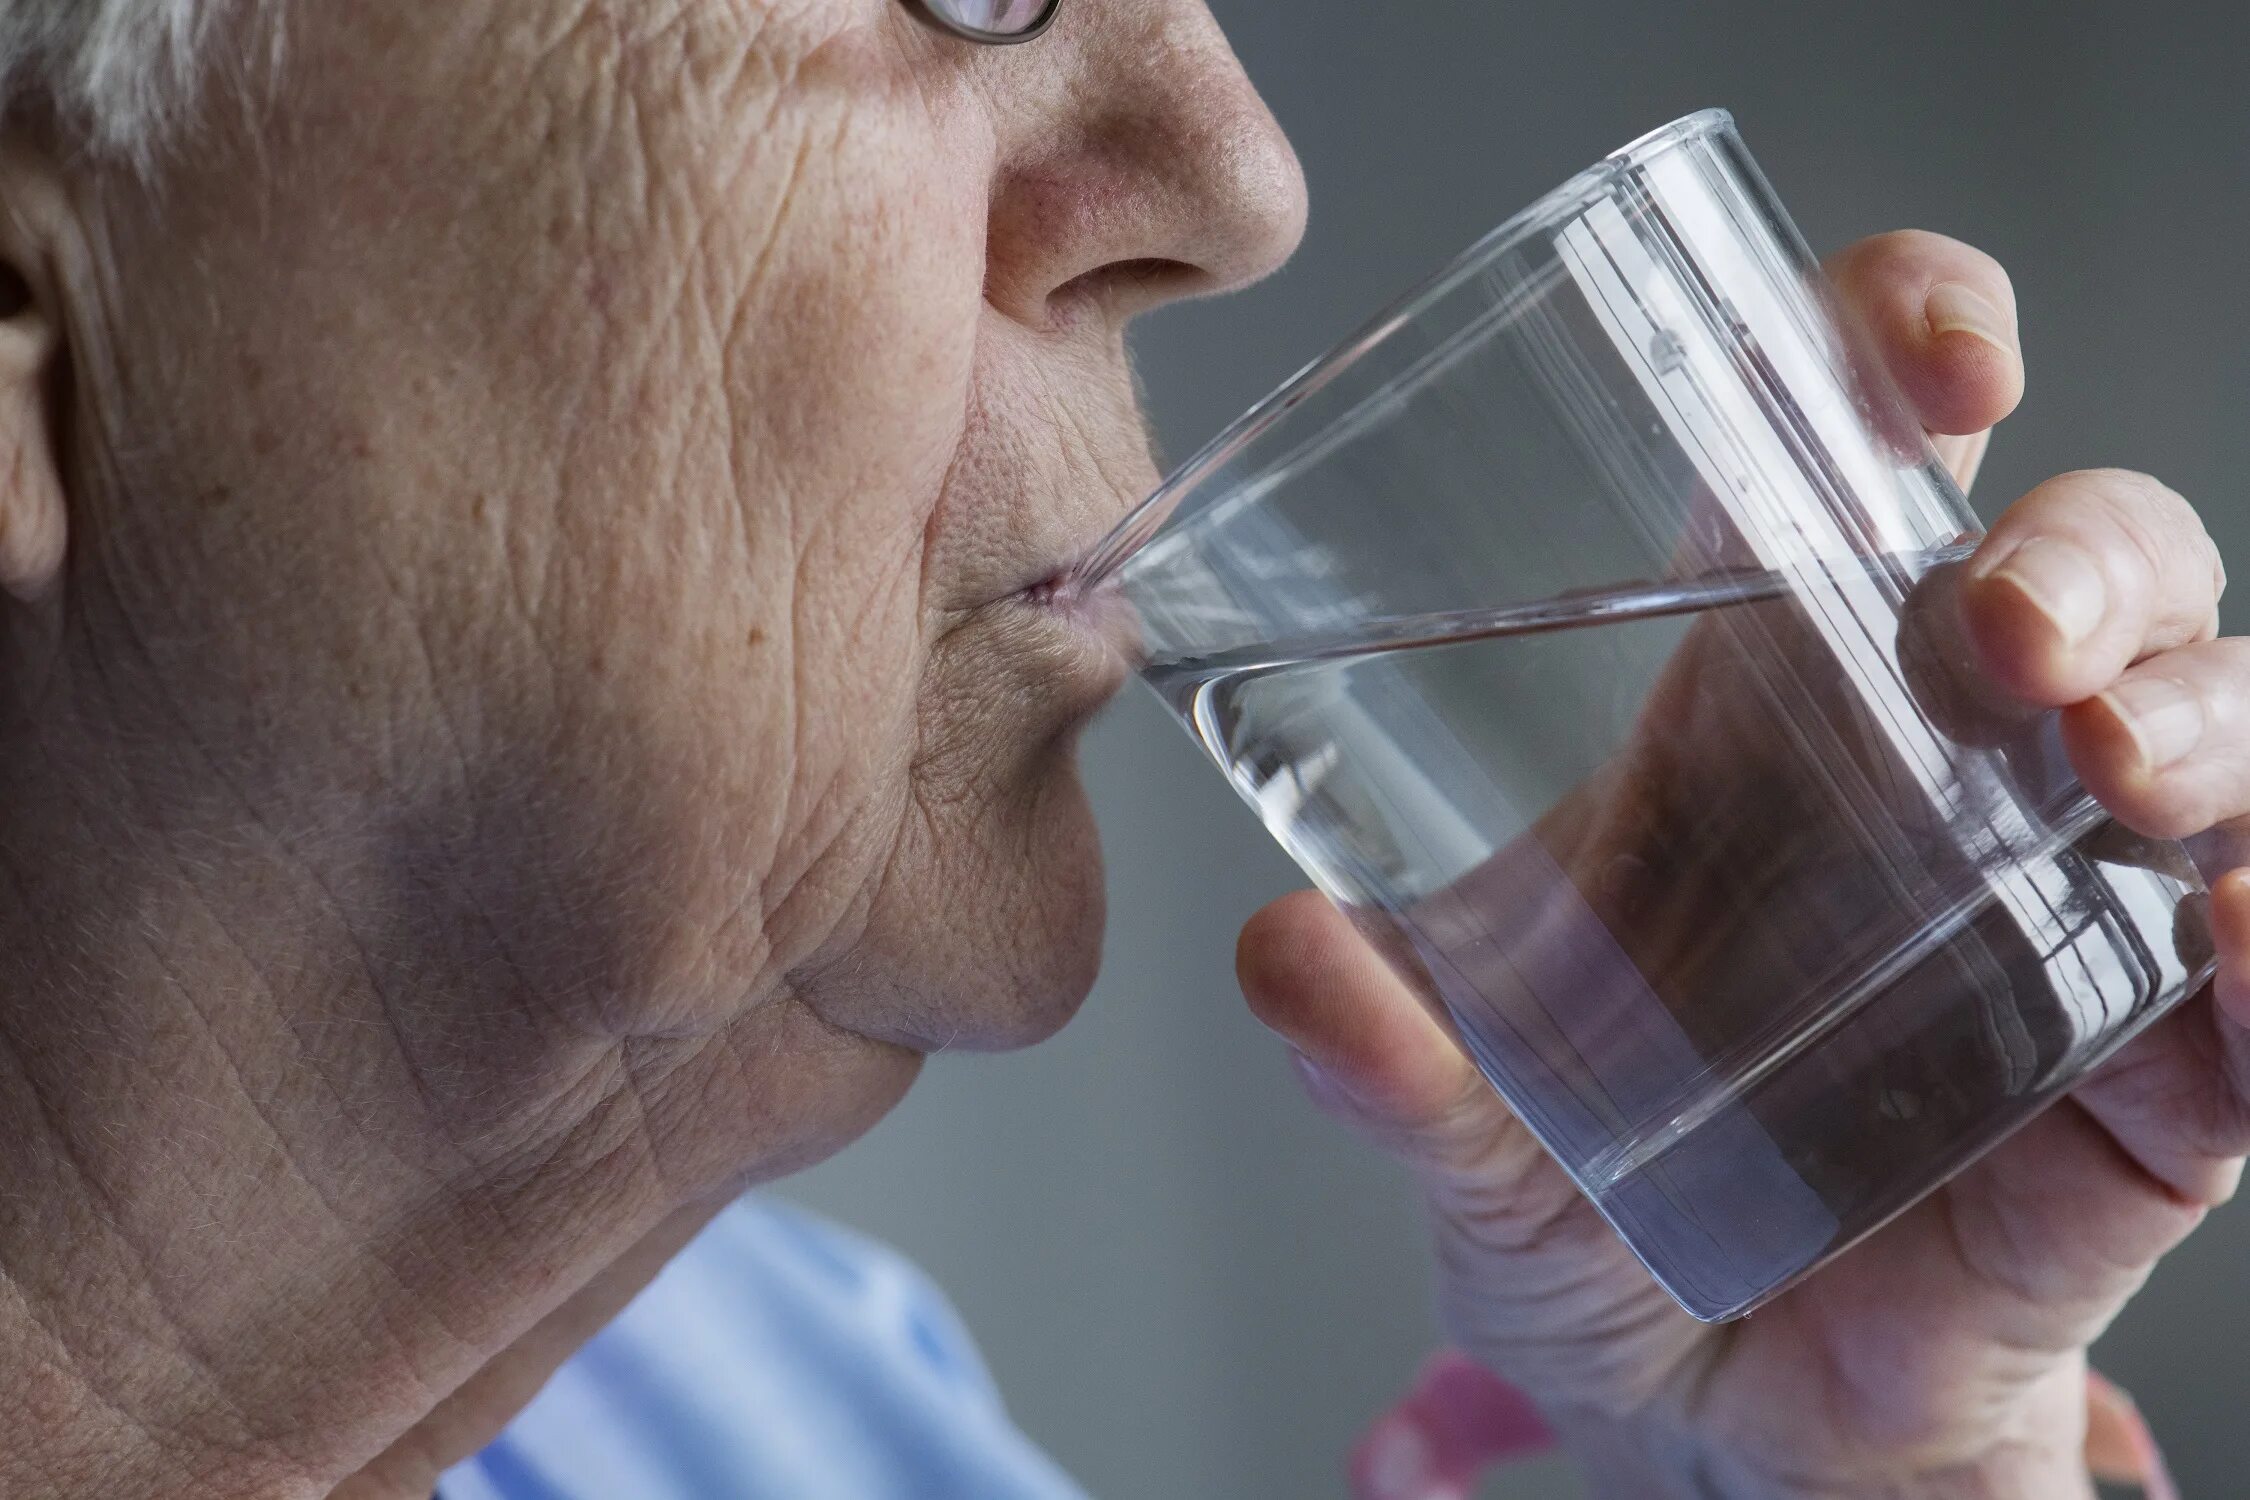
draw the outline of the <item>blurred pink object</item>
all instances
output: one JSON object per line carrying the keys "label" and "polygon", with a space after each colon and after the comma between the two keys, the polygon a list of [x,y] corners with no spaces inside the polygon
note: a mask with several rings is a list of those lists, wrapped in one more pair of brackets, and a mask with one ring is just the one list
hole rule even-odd
{"label": "blurred pink object", "polygon": [[2099,1373],[2088,1370],[2088,1461],[2096,1476],[2108,1481],[2138,1484],[2147,1500],[2180,1500],[2180,1493],[2164,1462],[2150,1427],[2129,1394]]}
{"label": "blurred pink object", "polygon": [[[1445,1352],[1432,1357],[1422,1368],[1412,1393],[1376,1423],[1351,1454],[1350,1475],[1354,1500],[1469,1500],[1488,1467],[1553,1450],[1554,1435],[1528,1396],[1459,1353]],[[2139,1484],[2147,1500],[2182,1500],[2150,1429],[2128,1394],[2097,1372],[2088,1371],[2089,1459],[2101,1478]]]}
{"label": "blurred pink object", "polygon": [[1412,1393],[1375,1424],[1351,1455],[1350,1474],[1355,1500],[1469,1500],[1485,1470],[1498,1463],[1552,1450],[1555,1438],[1532,1401],[1522,1392],[1457,1352],[1434,1355],[1422,1368]]}

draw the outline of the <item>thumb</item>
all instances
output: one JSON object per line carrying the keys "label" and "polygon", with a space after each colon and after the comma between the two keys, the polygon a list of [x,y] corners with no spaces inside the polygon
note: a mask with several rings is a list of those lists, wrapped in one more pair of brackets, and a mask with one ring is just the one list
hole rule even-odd
{"label": "thumb", "polygon": [[1566,1175],[1478,1073],[1444,1018],[1337,908],[1309,891],[1277,901],[1249,921],[1238,947],[1238,975],[1255,1014],[1294,1047],[1317,1101],[1405,1162],[1420,1177],[1436,1217],[1441,1314],[1461,1346],[1496,1371],[1536,1380],[1541,1400],[1615,1414],[1639,1407],[1672,1376],[1703,1330],[1670,1302]]}
{"label": "thumb", "polygon": [[2003,266],[1987,254],[1957,240],[1923,231],[1901,231],[1864,239],[1832,257],[1825,265],[1831,280],[1871,337],[1882,360],[1963,489],[1971,487],[1994,425],[2016,408],[2024,389],[2024,371],[2013,288]]}
{"label": "thumb", "polygon": [[[1410,985],[1345,914],[1316,892],[1299,892],[1273,903],[1249,920],[1238,943],[1237,975],[1254,1014],[1291,1045],[1316,1103],[1358,1129],[1418,1173],[1442,1216],[1468,1222],[1506,1242],[1508,1224],[1543,1224],[1575,1215],[1576,1189],[1475,1068],[1440,1009]],[[1401,963],[1413,972],[1412,955],[1401,953]]]}
{"label": "thumb", "polygon": [[1467,1168],[1496,1132],[1518,1128],[1465,1055],[1447,1022],[1409,986],[1341,911],[1318,893],[1306,891],[1283,898],[1256,914],[1244,927],[1237,949],[1237,975],[1254,1015],[1291,1045],[1315,1100],[1419,1166]]}

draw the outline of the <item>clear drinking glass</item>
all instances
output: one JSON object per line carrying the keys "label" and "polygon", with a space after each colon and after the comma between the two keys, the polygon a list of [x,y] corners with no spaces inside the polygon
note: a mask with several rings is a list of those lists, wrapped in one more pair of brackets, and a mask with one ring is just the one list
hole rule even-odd
{"label": "clear drinking glass", "polygon": [[2212,953],[2202,883],[2180,846],[2137,838],[2108,820],[2069,776],[2049,716],[1997,714],[1967,692],[1951,589],[1978,524],[1721,111],[1704,111],[1635,142],[1535,204],[1253,411],[1162,486],[1090,568],[1116,577],[1141,618],[1152,684],[1302,866],[1451,1020],[1492,1083],[1680,1303],[1707,1320],[1745,1313],[1945,1180],[2208,977]]}

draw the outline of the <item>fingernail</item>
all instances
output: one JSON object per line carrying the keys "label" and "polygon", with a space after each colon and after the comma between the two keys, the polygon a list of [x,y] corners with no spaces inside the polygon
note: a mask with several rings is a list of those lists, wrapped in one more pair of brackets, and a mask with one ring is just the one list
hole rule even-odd
{"label": "fingernail", "polygon": [[2186,758],[2201,742],[2205,729],[2205,715],[2201,699],[2178,683],[2158,676],[2121,681],[2102,696],[2133,736],[2145,770],[2162,770]]}
{"label": "fingernail", "polygon": [[1984,297],[1965,284],[1948,282],[1932,287],[1926,296],[1925,311],[1932,336],[1955,332],[1968,333],[1988,342],[2011,356],[2015,354],[2010,326],[2002,312]]}
{"label": "fingernail", "polygon": [[1998,561],[1987,576],[2011,583],[2048,620],[2066,647],[2080,644],[2101,625],[2107,610],[2107,580],[2098,562],[2073,542],[2035,536]]}

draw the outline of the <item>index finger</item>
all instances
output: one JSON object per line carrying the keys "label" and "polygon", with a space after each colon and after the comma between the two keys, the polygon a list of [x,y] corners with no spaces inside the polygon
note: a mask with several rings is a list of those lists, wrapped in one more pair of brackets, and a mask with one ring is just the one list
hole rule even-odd
{"label": "index finger", "polygon": [[1973,477],[1987,431],[2013,410],[2022,397],[2024,380],[2015,295],[2007,273],[1993,257],[1958,240],[1925,231],[1909,230],[1869,237],[1835,254],[1825,264],[1830,279],[1866,328],[1887,369],[1965,488]]}

